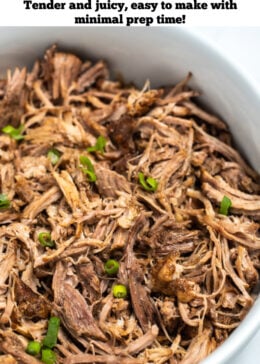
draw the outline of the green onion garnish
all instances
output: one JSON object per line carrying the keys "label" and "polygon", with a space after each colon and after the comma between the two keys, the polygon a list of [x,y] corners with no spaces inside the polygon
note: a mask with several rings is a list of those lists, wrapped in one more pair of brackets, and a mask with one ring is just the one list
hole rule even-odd
{"label": "green onion garnish", "polygon": [[42,246],[45,247],[53,248],[55,247],[55,243],[51,238],[51,234],[48,232],[41,232],[40,234],[39,232],[38,239],[39,241]]}
{"label": "green onion garnish", "polygon": [[47,333],[44,339],[43,340],[43,346],[48,348],[51,349],[56,345],[57,341],[58,333],[60,324],[60,320],[59,318],[54,316],[55,317],[51,317],[48,322],[48,328]]}
{"label": "green onion garnish", "polygon": [[106,140],[103,136],[99,136],[97,139],[96,144],[93,146],[87,148],[87,151],[90,152],[99,152],[103,154],[104,153],[104,149],[106,145]]}
{"label": "green onion garnish", "polygon": [[232,205],[232,203],[230,199],[226,196],[224,196],[221,202],[219,212],[221,214],[227,216],[229,212],[229,209]]}
{"label": "green onion garnish", "polygon": [[36,341],[29,341],[28,346],[27,344],[26,352],[31,355],[34,356],[38,355],[40,353],[41,349],[42,346],[40,342]]}
{"label": "green onion garnish", "polygon": [[0,209],[5,209],[10,207],[10,201],[5,194],[0,194]]}
{"label": "green onion garnish", "polygon": [[150,177],[145,178],[143,173],[141,172],[138,173],[139,182],[143,188],[145,190],[151,192],[155,192],[157,190],[158,184],[158,183],[154,178]]}
{"label": "green onion garnish", "polygon": [[59,151],[55,149],[51,149],[50,151],[49,149],[47,156],[49,159],[52,165],[56,165],[59,160],[61,155]]}
{"label": "green onion garnish", "polygon": [[24,139],[24,136],[22,135],[21,134],[23,130],[23,125],[22,125],[17,128],[12,127],[14,126],[8,125],[3,128],[2,127],[2,132],[8,135],[14,139],[16,140],[20,140]]}
{"label": "green onion garnish", "polygon": [[125,286],[121,284],[117,284],[119,285],[114,285],[113,288],[112,293],[113,291],[113,296],[116,298],[126,298],[127,296],[127,290],[126,286]]}
{"label": "green onion garnish", "polygon": [[112,259],[109,259],[104,265],[105,272],[109,275],[116,275],[119,269],[119,264],[116,260]]}
{"label": "green onion garnish", "polygon": [[95,172],[94,167],[92,163],[88,157],[84,156],[80,156],[80,162],[83,167],[82,168],[83,173],[87,175],[88,177],[89,182],[95,182],[97,178]]}
{"label": "green onion garnish", "polygon": [[56,362],[56,355],[54,351],[50,349],[46,348],[46,349],[44,348],[41,353],[41,361],[46,364],[55,364]]}

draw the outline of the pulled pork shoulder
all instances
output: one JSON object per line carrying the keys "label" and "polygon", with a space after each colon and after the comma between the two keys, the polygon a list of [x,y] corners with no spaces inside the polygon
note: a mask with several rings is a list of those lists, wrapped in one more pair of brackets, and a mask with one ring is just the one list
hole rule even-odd
{"label": "pulled pork shoulder", "polygon": [[[1,82],[0,107],[2,128],[10,124],[22,133],[17,140],[3,130],[0,137],[0,273],[0,363],[41,363],[40,358],[31,356],[25,351],[29,340],[41,341],[46,334],[48,320],[53,314],[62,320],[55,349],[57,363],[155,363],[196,364],[208,355],[226,339],[246,315],[256,297],[259,278],[260,254],[259,220],[260,212],[259,177],[232,146],[230,132],[222,120],[206,111],[193,101],[199,94],[188,87],[189,75],[175,87],[152,90],[147,82],[142,90],[109,79],[108,68],[104,62],[84,62],[75,55],[59,52],[54,46],[46,52],[43,60],[36,62],[31,72],[17,69]],[[104,264],[109,258],[119,261],[119,271],[113,276],[106,274]],[[123,299],[113,294],[113,287],[118,284],[125,285],[128,294]],[[220,206],[225,195],[232,202],[227,214],[220,213]],[[43,246],[39,238],[42,232],[49,234],[52,245]]]}

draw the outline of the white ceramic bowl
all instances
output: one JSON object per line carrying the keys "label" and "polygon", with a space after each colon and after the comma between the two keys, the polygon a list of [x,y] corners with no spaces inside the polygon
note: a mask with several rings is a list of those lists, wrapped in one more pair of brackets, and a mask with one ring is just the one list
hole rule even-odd
{"label": "white ceramic bowl", "polygon": [[[255,168],[260,172],[260,117],[260,94],[254,85],[252,81],[207,43],[192,34],[192,28],[188,30],[173,28],[120,28],[116,27],[42,28],[27,28],[0,28],[0,74],[10,67],[26,65],[30,67],[34,59],[41,56],[46,48],[56,42],[61,49],[73,51],[93,59],[104,58],[114,71],[120,71],[126,79],[142,86],[148,78],[153,86],[158,86],[168,84],[173,84],[180,80],[191,70],[194,76],[191,85],[203,93],[202,100],[211,109],[219,114],[229,125],[240,150]],[[222,364],[227,363],[241,350],[260,327],[260,297],[241,324],[224,344],[202,362],[204,364]]]}

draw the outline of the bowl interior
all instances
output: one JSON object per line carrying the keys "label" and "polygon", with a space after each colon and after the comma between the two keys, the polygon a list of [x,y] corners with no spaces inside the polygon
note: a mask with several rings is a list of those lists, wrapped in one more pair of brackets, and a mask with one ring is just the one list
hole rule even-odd
{"label": "bowl interior", "polygon": [[[250,162],[252,166],[260,172],[260,147],[259,143],[260,137],[260,94],[250,82],[224,57],[215,51],[211,46],[192,35],[192,29],[185,31],[174,28],[146,28],[90,27],[70,28],[54,27],[14,28],[0,29],[0,47],[1,53],[0,74],[5,73],[6,69],[26,65],[30,68],[35,59],[42,56],[46,48],[55,43],[61,49],[75,52],[81,56],[95,60],[101,58],[107,61],[114,74],[120,72],[127,81],[134,81],[140,88],[148,78],[152,86],[169,85],[177,82],[184,78],[190,70],[193,75],[191,85],[202,93],[201,101],[210,109],[216,113],[228,123],[240,150]],[[244,321],[225,343],[205,360],[204,364],[213,364],[227,363],[234,353],[242,349],[260,325],[260,299],[258,299]]]}

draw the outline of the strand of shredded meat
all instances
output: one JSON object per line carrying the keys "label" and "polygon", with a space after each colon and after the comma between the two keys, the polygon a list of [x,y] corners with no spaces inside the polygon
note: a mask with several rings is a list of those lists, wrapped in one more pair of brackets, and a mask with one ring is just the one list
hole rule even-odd
{"label": "strand of shredded meat", "polygon": [[[63,53],[52,47],[46,52],[43,60],[36,62],[31,72],[17,69],[1,82],[0,104],[1,128],[9,124],[15,127],[23,125],[24,140],[16,141],[4,133],[0,133],[0,193],[10,200],[11,206],[0,211],[0,363],[40,363],[40,359],[35,358],[26,353],[26,346],[29,340],[41,341],[46,334],[48,319],[52,314],[61,318],[61,325],[55,350],[58,363],[115,363],[196,364],[218,347],[240,323],[252,305],[257,291],[260,250],[259,221],[260,212],[259,177],[232,146],[230,133],[225,123],[196,104],[198,93],[187,87],[190,76],[173,88],[150,89],[147,83],[142,90],[110,79],[106,62],[83,62],[76,55]],[[88,157],[92,162],[97,181],[91,183],[80,164],[80,156]],[[153,192],[144,190],[137,179],[140,172],[158,182],[158,188]],[[117,276],[109,277],[104,270],[104,263],[111,258],[119,260],[120,266]],[[38,236],[42,231],[50,233],[55,245],[54,249],[41,246]],[[118,283],[125,285],[129,293],[125,299],[113,297],[112,286]],[[95,144],[100,135],[106,139],[105,152],[88,152],[87,148]],[[232,205],[227,217],[219,213],[219,207],[224,195],[231,199]],[[53,166],[47,152],[55,148],[60,154],[59,162]]]}

